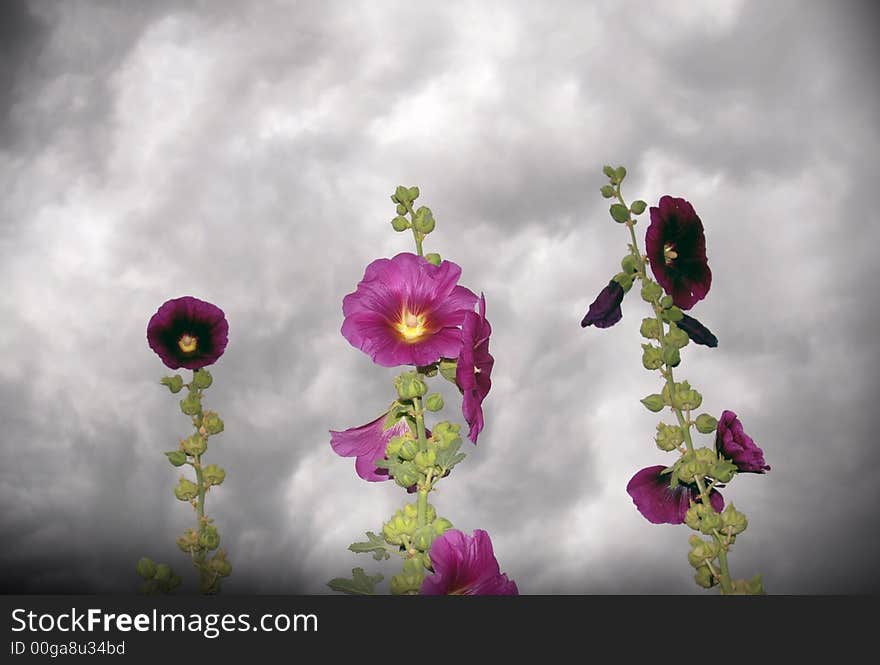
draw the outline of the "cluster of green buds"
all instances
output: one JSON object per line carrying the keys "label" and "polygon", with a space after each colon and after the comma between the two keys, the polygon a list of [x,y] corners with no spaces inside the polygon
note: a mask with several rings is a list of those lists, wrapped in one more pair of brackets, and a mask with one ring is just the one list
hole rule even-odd
{"label": "cluster of green buds", "polygon": [[[225,424],[216,412],[202,409],[203,392],[212,385],[213,379],[209,371],[203,368],[194,371],[192,380],[187,384],[179,374],[162,378],[161,384],[166,386],[175,395],[187,387],[187,393],[179,402],[181,412],[191,419],[194,430],[189,436],[180,440],[177,449],[164,453],[172,467],[192,467],[195,476],[194,480],[181,475],[173,491],[176,499],[190,504],[197,515],[197,529],[188,529],[176,541],[179,548],[188,555],[199,574],[199,589],[204,593],[217,593],[220,588],[220,579],[230,574],[231,566],[223,549],[211,555],[220,545],[220,535],[212,520],[205,515],[205,500],[210,489],[224,483],[226,471],[215,464],[204,465],[203,457],[207,451],[210,438],[223,432]],[[141,563],[147,559],[142,559],[137,571],[141,574]]]}
{"label": "cluster of green buds", "polygon": [[158,564],[148,557],[143,557],[138,562],[136,566],[136,572],[143,580],[138,590],[143,594],[152,595],[160,593],[170,593],[180,586],[181,582],[181,578],[174,573],[168,564]]}
{"label": "cluster of green buds", "polygon": [[[402,232],[411,229],[413,233],[419,255],[422,255],[422,244],[426,236],[435,229],[436,223],[432,211],[427,206],[414,207],[414,203],[419,196],[419,188],[415,186],[411,187],[398,186],[395,193],[391,195],[391,199],[396,205],[397,216],[392,219],[391,224],[395,231]],[[441,261],[440,255],[435,253],[423,254],[426,260],[435,265],[439,265]]]}
{"label": "cluster of green buds", "polygon": [[382,533],[384,540],[389,546],[396,547],[404,560],[403,571],[392,577],[390,585],[391,592],[396,595],[410,595],[417,594],[425,575],[431,564],[428,553],[434,540],[452,527],[452,523],[444,518],[438,518],[433,505],[427,504],[424,524],[419,524],[419,506],[415,503],[409,503],[395,513],[388,522],[383,524]]}

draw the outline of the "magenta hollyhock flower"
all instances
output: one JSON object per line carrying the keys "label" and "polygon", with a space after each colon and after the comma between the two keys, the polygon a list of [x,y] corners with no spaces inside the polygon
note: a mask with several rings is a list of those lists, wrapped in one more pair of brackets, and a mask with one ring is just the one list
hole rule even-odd
{"label": "magenta hollyhock flower", "polygon": [[743,427],[736,414],[726,409],[722,414],[716,429],[716,451],[732,461],[738,468],[742,472],[759,473],[763,474],[772,468],[765,463],[763,452],[755,443],[752,438],[744,432]]}
{"label": "magenta hollyhock flower", "polygon": [[469,438],[474,444],[484,425],[482,403],[491,389],[491,373],[494,363],[494,358],[489,352],[489,341],[492,329],[485,317],[485,297],[481,294],[478,312],[467,312],[462,323],[461,346],[456,369],[456,382],[463,395],[462,409],[463,415],[470,427]]}
{"label": "magenta hollyhock flower", "polygon": [[358,475],[365,480],[375,482],[387,480],[391,477],[386,469],[376,467],[376,461],[384,459],[387,446],[392,437],[404,435],[409,428],[405,419],[401,419],[390,428],[385,429],[384,424],[387,416],[387,412],[375,420],[362,426],[341,431],[330,431],[331,437],[331,446],[336,453],[343,457],[356,457],[355,469]]}
{"label": "magenta hollyhock flower", "polygon": [[467,312],[473,311],[477,298],[470,290],[457,284],[461,271],[459,265],[443,260],[438,267],[411,253],[401,253],[390,259],[378,259],[369,265],[355,292],[348,294],[343,301],[344,320],[341,332],[349,342],[369,355],[377,364],[388,367],[403,365],[428,366],[443,357],[453,358],[458,355],[461,343],[461,326]]}
{"label": "magenta hollyhock flower", "polygon": [[147,338],[150,348],[155,351],[166,366],[172,369],[184,368],[195,370],[215,363],[225,350],[228,340],[228,325],[223,311],[213,304],[188,296],[166,301],[150,319],[147,329]]}
{"label": "magenta hollyhock flower", "polygon": [[705,326],[698,320],[686,314],[682,314],[682,319],[676,322],[676,326],[685,332],[693,343],[707,346],[713,348],[717,347],[718,343],[717,337]]}
{"label": "magenta hollyhock flower", "polygon": [[421,595],[518,595],[517,584],[500,571],[489,535],[484,530],[475,530],[472,537],[456,529],[450,529],[434,541],[429,552],[434,573],[424,579],[420,591]]}
{"label": "magenta hollyhock flower", "polygon": [[[640,513],[650,522],[656,524],[683,524],[691,501],[699,502],[699,489],[694,485],[678,485],[671,489],[668,474],[661,474],[665,467],[659,465],[645,468],[636,473],[629,482],[626,489]],[[712,490],[710,494],[710,502],[718,513],[724,509],[724,499],[718,491]]]}
{"label": "magenta hollyhock flower", "polygon": [[587,313],[581,323],[582,328],[593,324],[598,328],[609,328],[622,319],[621,303],[625,294],[623,287],[619,283],[612,279],[609,283],[599,294],[590,306]]}
{"label": "magenta hollyhock flower", "polygon": [[659,206],[650,208],[651,223],[646,233],[646,246],[652,272],[656,280],[673,299],[674,304],[681,309],[689,309],[706,296],[710,288],[712,275],[706,258],[706,244],[702,222],[686,199],[664,196],[660,199]]}

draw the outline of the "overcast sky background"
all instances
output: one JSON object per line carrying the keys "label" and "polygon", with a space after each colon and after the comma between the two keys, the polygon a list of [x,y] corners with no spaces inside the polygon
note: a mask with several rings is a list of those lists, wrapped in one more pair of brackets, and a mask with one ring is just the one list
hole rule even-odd
{"label": "overcast sky background", "polygon": [[[622,323],[607,331],[578,326],[589,304],[617,270],[628,238],[599,194],[604,162],[628,166],[625,195],[655,203],[663,193],[689,198],[705,224],[713,285],[692,312],[719,336],[719,348],[687,346],[679,374],[700,389],[708,412],[735,410],[772,465],[770,474],[739,476],[723,494],[751,519],[730,558],[735,577],[763,572],[769,593],[875,592],[880,589],[876,415],[879,389],[876,195],[880,184],[877,13],[856,2],[444,2],[5,2],[0,7],[0,583],[5,590],[127,592],[136,588],[135,561],[145,554],[171,563],[189,582],[193,575],[173,539],[194,521],[192,510],[171,495],[179,473],[161,455],[190,431],[175,398],[157,383],[166,370],[145,342],[146,321],[166,299],[192,294],[225,310],[231,337],[206,400],[227,422],[207,455],[229,474],[208,504],[235,568],[226,592],[325,593],[325,582],[356,567],[395,572],[345,548],[367,530],[377,530],[405,497],[393,483],[366,484],[330,449],[328,432],[372,421],[391,401],[394,370],[375,366],[340,335],[342,297],[353,290],[370,260],[413,249],[411,236],[391,231],[395,185],[418,185],[439,223],[425,246],[462,266],[462,283],[486,296],[496,362],[483,435],[431,502],[459,528],[489,530],[501,565],[525,593],[694,593],[685,527],[652,526],[638,514],[624,488],[637,469],[674,460],[652,443],[656,419],[637,400],[659,387],[659,376],[641,369],[638,326],[647,310],[635,291],[626,298]],[[460,403],[449,390],[445,414],[461,422]]]}

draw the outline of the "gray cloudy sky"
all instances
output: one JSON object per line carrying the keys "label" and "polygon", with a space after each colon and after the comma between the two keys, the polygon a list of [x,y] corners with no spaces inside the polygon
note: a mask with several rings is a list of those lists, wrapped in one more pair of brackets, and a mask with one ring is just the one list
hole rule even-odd
{"label": "gray cloudy sky", "polygon": [[[581,329],[578,322],[625,252],[626,236],[598,193],[606,161],[629,167],[625,194],[654,203],[663,193],[689,198],[705,223],[714,285],[693,312],[720,337],[718,349],[688,346],[679,374],[702,390],[707,411],[735,410],[765,452],[772,473],[738,477],[724,493],[751,519],[730,560],[734,576],[764,573],[767,590],[778,593],[859,592],[880,590],[875,418],[878,386],[876,255],[880,232],[870,210],[880,184],[877,13],[856,2],[763,1],[591,2],[43,2],[0,4],[0,515],[2,587],[18,591],[129,591],[137,584],[132,565],[142,554],[169,561],[188,579],[192,576],[173,540],[194,519],[170,493],[178,475],[161,454],[189,431],[175,399],[156,383],[165,370],[144,340],[147,320],[164,300],[187,294],[217,303],[228,315],[231,339],[206,400],[227,422],[208,454],[229,476],[208,504],[235,567],[227,592],[326,592],[325,581],[356,566],[381,567],[345,549],[367,529],[376,530],[402,501],[404,493],[390,483],[366,484],[330,449],[328,432],[374,419],[391,399],[394,371],[375,366],[340,335],[342,296],[353,290],[369,260],[413,249],[411,237],[390,230],[395,185],[418,185],[439,222],[426,247],[462,265],[462,284],[486,294],[496,362],[481,440],[432,500],[458,528],[489,530],[501,565],[526,593],[695,593],[686,559],[688,528],[649,525],[636,511],[623,488],[638,468],[670,461],[651,441],[656,419],[637,400],[658,387],[658,376],[641,369],[638,326],[646,310],[636,293],[624,303],[624,320],[611,330]],[[461,417],[450,392],[446,414]]]}

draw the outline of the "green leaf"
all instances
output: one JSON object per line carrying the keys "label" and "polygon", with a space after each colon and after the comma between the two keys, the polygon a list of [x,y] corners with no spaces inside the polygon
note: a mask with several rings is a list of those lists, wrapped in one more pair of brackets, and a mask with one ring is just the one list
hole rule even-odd
{"label": "green leaf", "polygon": [[383,575],[378,573],[373,576],[367,576],[362,568],[353,568],[351,579],[341,578],[335,578],[328,582],[328,586],[333,590],[339,592],[354,595],[371,595],[375,594],[375,585],[384,579]]}
{"label": "green leaf", "polygon": [[351,544],[348,549],[355,553],[372,553],[374,559],[378,561],[387,560],[390,556],[384,539],[372,532],[366,532],[367,541],[356,542]]}
{"label": "green leaf", "polygon": [[451,444],[448,448],[438,451],[436,457],[436,464],[446,471],[451,470],[456,465],[466,458],[466,454],[458,452],[462,444],[461,439]]}
{"label": "green leaf", "polygon": [[629,211],[625,206],[619,203],[615,203],[610,206],[610,213],[612,218],[619,223],[624,223],[628,221],[630,216]]}

